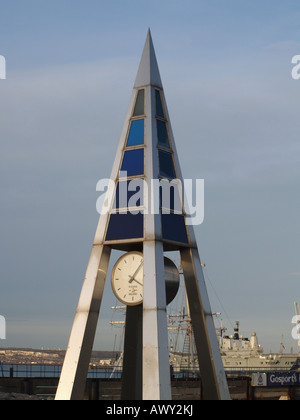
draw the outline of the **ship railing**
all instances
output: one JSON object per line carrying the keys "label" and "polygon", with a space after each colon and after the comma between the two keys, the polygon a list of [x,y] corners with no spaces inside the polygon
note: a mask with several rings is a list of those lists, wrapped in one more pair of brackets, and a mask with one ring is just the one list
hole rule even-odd
{"label": "ship railing", "polygon": [[289,367],[247,367],[243,368],[239,367],[225,367],[224,369],[227,376],[234,376],[241,375],[239,376],[246,375],[251,375],[255,373],[261,373],[282,372],[290,372],[291,368]]}

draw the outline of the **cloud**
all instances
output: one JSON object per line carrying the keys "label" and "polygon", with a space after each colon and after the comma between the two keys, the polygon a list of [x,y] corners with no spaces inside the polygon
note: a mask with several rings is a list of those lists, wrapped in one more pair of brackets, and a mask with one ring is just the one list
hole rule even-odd
{"label": "cloud", "polygon": [[[300,125],[297,113],[299,103],[298,86],[291,78],[291,67],[289,55],[284,51],[266,52],[262,49],[255,53],[247,54],[210,59],[204,58],[182,63],[177,68],[175,61],[165,72],[171,77],[167,82],[167,99],[170,104],[173,129],[183,166],[189,171],[197,172],[207,179],[220,186],[225,183],[248,186],[295,185],[300,174],[300,145],[298,139]],[[186,153],[187,147],[192,153]],[[183,77],[187,78],[183,84]]]}
{"label": "cloud", "polygon": [[[33,210],[43,202],[48,208],[57,205],[59,198],[64,198],[68,194],[76,195],[80,191],[95,190],[97,181],[109,174],[121,131],[133,80],[126,80],[126,75],[131,73],[130,64],[124,60],[111,59],[111,60],[74,65],[66,65],[50,68],[27,70],[23,72],[11,72],[5,84],[1,85],[0,110],[1,144],[0,175],[2,217],[6,217],[5,209],[18,208],[22,205]],[[125,83],[120,80],[121,66]]]}
{"label": "cloud", "polygon": [[7,347],[11,347],[18,346],[21,342],[23,347],[32,347],[33,343],[38,348],[44,347],[53,348],[59,348],[62,342],[66,348],[67,341],[71,328],[71,321],[64,319],[54,319],[54,317],[44,318],[40,315],[35,318],[17,319],[11,318],[7,319],[7,335],[6,340],[3,344]]}

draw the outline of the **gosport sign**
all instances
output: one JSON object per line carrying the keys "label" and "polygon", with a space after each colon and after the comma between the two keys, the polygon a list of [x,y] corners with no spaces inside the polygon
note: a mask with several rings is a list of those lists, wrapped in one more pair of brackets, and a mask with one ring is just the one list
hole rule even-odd
{"label": "gosport sign", "polygon": [[291,386],[300,385],[300,373],[296,372],[292,373],[287,373],[289,374],[281,373],[276,373],[268,374],[267,381],[268,386]]}
{"label": "gosport sign", "polygon": [[252,385],[255,386],[260,387],[291,386],[300,386],[300,372],[293,372],[287,373],[277,372],[275,373],[257,373],[253,375],[252,380]]}

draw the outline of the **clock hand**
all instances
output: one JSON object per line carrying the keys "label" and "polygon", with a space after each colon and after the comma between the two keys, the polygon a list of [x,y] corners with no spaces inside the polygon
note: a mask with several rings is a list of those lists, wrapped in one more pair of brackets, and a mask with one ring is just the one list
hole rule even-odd
{"label": "clock hand", "polygon": [[133,275],[134,276],[129,276],[130,278],[129,283],[132,283],[135,279],[135,277],[138,273],[142,267],[143,265],[143,260],[142,260],[140,265],[137,269]]}
{"label": "clock hand", "polygon": [[134,281],[139,284],[139,285],[143,287],[143,284],[138,281],[135,279],[131,280]]}

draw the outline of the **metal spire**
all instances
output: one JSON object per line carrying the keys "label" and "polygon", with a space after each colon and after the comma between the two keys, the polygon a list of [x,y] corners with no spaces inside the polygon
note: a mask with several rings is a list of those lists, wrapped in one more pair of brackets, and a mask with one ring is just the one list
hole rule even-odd
{"label": "metal spire", "polygon": [[153,43],[150,29],[149,29],[141,60],[134,87],[138,88],[149,85],[155,86],[162,89],[162,84]]}

